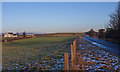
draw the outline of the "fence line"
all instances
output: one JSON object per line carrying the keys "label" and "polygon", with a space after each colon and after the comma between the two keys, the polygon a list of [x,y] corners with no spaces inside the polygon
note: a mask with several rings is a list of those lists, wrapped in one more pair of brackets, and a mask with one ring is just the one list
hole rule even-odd
{"label": "fence line", "polygon": [[65,65],[64,64],[65,68],[65,71],[68,72],[69,68],[69,64],[68,53],[64,53]]}
{"label": "fence line", "polygon": [[[78,43],[77,42],[79,40],[79,38],[81,38],[81,37],[79,37],[73,41],[73,44],[71,44],[71,60],[70,60],[70,68],[69,68],[69,63],[68,62],[69,60],[68,60],[68,56],[67,57],[68,53],[66,53],[64,54],[64,60],[65,60],[65,70],[76,70],[76,71],[79,71],[80,70],[84,71],[84,63],[82,58],[82,56],[81,54],[80,51],[77,53],[77,50],[76,50],[77,49],[77,45]],[[67,61],[66,60],[67,60]],[[66,63],[67,62],[67,63]]]}

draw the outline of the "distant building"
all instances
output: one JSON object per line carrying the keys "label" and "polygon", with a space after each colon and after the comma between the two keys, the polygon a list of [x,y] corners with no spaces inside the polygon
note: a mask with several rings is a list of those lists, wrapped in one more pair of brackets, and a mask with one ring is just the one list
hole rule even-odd
{"label": "distant building", "polygon": [[17,34],[12,33],[14,32],[10,32],[5,34],[4,33],[4,37],[17,37]]}

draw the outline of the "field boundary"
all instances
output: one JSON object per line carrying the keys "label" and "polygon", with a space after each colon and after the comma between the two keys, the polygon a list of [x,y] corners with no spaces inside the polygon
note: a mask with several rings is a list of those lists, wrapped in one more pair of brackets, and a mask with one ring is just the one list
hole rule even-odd
{"label": "field boundary", "polygon": [[82,56],[79,50],[78,54],[76,50],[76,49],[78,45],[78,43],[77,43],[80,38],[83,38],[80,36],[74,40],[73,43],[72,45],[71,43],[71,55],[70,64],[70,68],[69,65],[69,60],[68,53],[64,53],[64,60],[65,66],[64,64],[65,67],[64,68],[66,72],[69,72],[69,70],[73,71],[71,70],[80,71],[84,71],[84,66]]}

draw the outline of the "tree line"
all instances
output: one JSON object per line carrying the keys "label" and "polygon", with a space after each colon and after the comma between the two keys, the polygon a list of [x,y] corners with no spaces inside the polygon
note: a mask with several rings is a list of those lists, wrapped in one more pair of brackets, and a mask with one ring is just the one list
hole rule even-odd
{"label": "tree line", "polygon": [[120,41],[120,2],[118,2],[117,7],[115,11],[109,15],[110,19],[108,24],[106,25],[106,29],[99,29],[98,32],[96,32],[92,29],[85,34],[87,34],[92,37],[97,36],[99,38],[109,39],[118,41],[119,43]]}

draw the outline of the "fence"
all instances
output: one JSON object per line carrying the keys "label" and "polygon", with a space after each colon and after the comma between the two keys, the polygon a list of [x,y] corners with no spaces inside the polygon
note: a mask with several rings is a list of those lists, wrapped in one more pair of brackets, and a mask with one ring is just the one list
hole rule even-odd
{"label": "fence", "polygon": [[81,71],[79,70],[84,71],[84,66],[82,56],[79,50],[78,54],[76,50],[77,48],[77,41],[80,40],[78,39],[82,37],[80,37],[76,39],[73,41],[73,44],[71,44],[71,55],[70,64],[70,68],[69,66],[69,62],[68,53],[64,53],[64,57],[65,65],[64,64],[65,68],[64,68],[66,72],[70,72],[68,71],[71,70]]}

